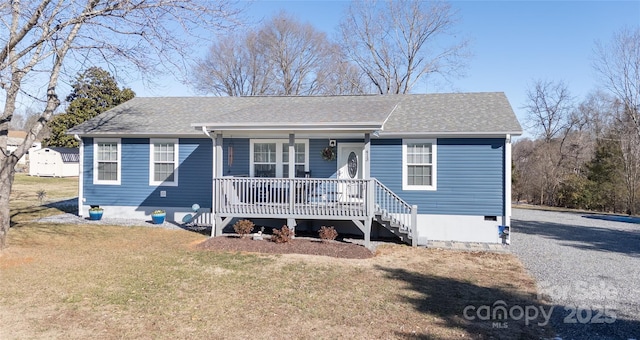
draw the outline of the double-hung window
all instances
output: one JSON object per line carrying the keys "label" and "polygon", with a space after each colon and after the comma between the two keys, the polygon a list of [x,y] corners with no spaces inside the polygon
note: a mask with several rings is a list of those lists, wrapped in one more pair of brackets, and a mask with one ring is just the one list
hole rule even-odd
{"label": "double-hung window", "polygon": [[261,142],[253,144],[253,177],[276,177],[277,163],[277,143],[273,142]]}
{"label": "double-hung window", "polygon": [[[257,140],[251,140],[251,162],[250,175],[256,177],[269,177],[284,178],[288,177],[289,165],[289,147],[288,140]],[[308,141],[297,141],[294,145],[295,156],[294,157],[295,173],[297,177],[304,177],[304,173],[308,166]]]}
{"label": "double-hung window", "polygon": [[178,151],[179,147],[178,140],[174,139],[151,139],[150,142],[150,185],[178,186]]}
{"label": "double-hung window", "polygon": [[436,170],[437,158],[437,145],[436,140],[403,140],[403,190],[436,190],[437,168]]}
{"label": "double-hung window", "polygon": [[94,184],[106,184],[119,185],[121,182],[121,146],[120,139],[101,139],[95,138],[93,147],[94,155]]}

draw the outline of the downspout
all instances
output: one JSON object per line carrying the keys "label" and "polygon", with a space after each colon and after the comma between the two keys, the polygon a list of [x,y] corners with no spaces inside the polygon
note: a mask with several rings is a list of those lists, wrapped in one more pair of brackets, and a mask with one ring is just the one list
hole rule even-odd
{"label": "downspout", "polygon": [[217,177],[216,170],[217,167],[216,162],[216,141],[214,136],[212,136],[205,126],[202,126],[201,129],[204,134],[212,140],[212,185],[211,218],[212,228],[211,233],[211,237],[216,236],[216,218],[215,214],[216,210],[216,177]]}
{"label": "downspout", "polygon": [[73,135],[74,139],[78,140],[79,146],[79,162],[78,185],[78,216],[83,217],[83,206],[84,200],[83,195],[84,177],[83,179],[84,167],[84,144],[82,139],[76,134]]}

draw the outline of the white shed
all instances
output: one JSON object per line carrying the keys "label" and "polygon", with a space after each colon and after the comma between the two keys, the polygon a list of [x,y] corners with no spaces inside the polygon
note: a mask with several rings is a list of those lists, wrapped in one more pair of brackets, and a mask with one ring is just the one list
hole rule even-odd
{"label": "white shed", "polygon": [[79,148],[71,148],[53,147],[51,148],[44,148],[30,152],[29,163],[29,175],[34,176],[70,177],[79,175]]}

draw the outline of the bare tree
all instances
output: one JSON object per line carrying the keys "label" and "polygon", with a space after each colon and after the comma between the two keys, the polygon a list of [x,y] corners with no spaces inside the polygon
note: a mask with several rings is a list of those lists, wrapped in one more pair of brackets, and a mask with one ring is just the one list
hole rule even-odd
{"label": "bare tree", "polygon": [[325,34],[316,30],[313,26],[300,22],[285,12],[281,12],[254,30],[229,37],[225,37],[213,44],[206,58],[200,61],[194,70],[194,86],[202,92],[233,96],[264,95],[298,95],[362,93],[362,80],[358,73],[354,73],[354,67],[342,59],[339,48],[328,40]]}
{"label": "bare tree", "polygon": [[613,110],[614,130],[619,139],[622,150],[624,169],[624,179],[626,186],[627,205],[629,213],[636,213],[637,197],[640,193],[640,27],[624,28],[614,34],[609,44],[597,43],[596,45],[593,66],[596,72],[600,77],[604,86],[615,98],[617,109]]}
{"label": "bare tree", "polygon": [[278,87],[277,93],[288,95],[310,95],[318,93],[319,84],[317,74],[325,71],[322,66],[327,64],[331,57],[331,45],[325,34],[318,31],[309,24],[302,24],[286,13],[282,12],[264,25],[258,32],[258,40],[264,52],[274,63],[274,71],[272,75]]}
{"label": "bare tree", "polygon": [[[439,74],[446,78],[459,75],[465,66],[465,60],[469,55],[467,50],[468,42],[457,38],[453,30],[458,20],[456,12],[452,10],[449,4],[442,2],[428,2],[409,0],[388,1],[384,2],[359,0],[352,3],[346,15],[340,23],[341,44],[345,54],[361,68],[380,94],[395,93],[409,93],[416,83],[433,74]],[[454,42],[448,46],[447,38]]]}
{"label": "bare tree", "polygon": [[536,176],[539,180],[540,203],[554,205],[555,201],[555,195],[565,176],[573,171],[574,167],[569,164],[571,160],[566,157],[577,149],[567,142],[574,126],[578,121],[575,114],[573,100],[564,82],[555,83],[546,81],[537,81],[527,90],[528,104],[524,107],[528,113],[528,120],[531,128],[535,129],[542,137],[542,143],[536,143],[535,150],[533,157],[535,161],[532,168],[539,172]]}
{"label": "bare tree", "polygon": [[613,38],[609,44],[596,43],[595,58],[593,65],[594,69],[600,76],[606,89],[607,89],[623,103],[624,109],[624,114],[632,125],[639,137],[640,135],[640,26],[633,29],[623,29],[614,35]]}
{"label": "bare tree", "polygon": [[602,91],[595,91],[588,94],[585,100],[580,103],[576,112],[577,116],[576,118],[581,122],[582,128],[590,132],[594,140],[605,135],[613,124],[614,118],[611,112],[615,112],[614,101],[610,95]]}
{"label": "bare tree", "polygon": [[363,73],[359,67],[351,62],[347,61],[342,55],[337,46],[334,46],[335,52],[333,53],[325,72],[318,74],[319,93],[327,95],[358,94],[366,94],[371,93],[369,86],[366,86],[367,82]]}
{"label": "bare tree", "polygon": [[615,116],[614,122],[611,127],[612,135],[619,143],[621,149],[623,169],[622,173],[623,181],[625,185],[624,193],[626,201],[627,213],[632,214],[637,213],[638,197],[640,194],[640,134],[637,133],[636,126],[631,115],[629,115],[627,103],[616,101],[618,109],[614,114]]}
{"label": "bare tree", "polygon": [[[4,109],[0,121],[0,250],[6,246],[6,238],[10,224],[9,197],[15,173],[14,165],[27,151],[60,104],[57,89],[60,78],[74,74],[86,64],[105,64],[123,70],[127,64],[139,71],[153,71],[156,67],[165,65],[179,68],[183,66],[183,55],[187,55],[188,47],[194,45],[189,37],[203,28],[218,31],[233,24],[238,11],[228,0],[94,0],[78,1],[56,0],[11,0],[0,4],[0,20],[3,26],[0,50],[0,91],[4,96]],[[44,108],[19,147],[13,152],[7,151],[7,133],[18,103],[24,99],[41,101]]]}
{"label": "bare tree", "polygon": [[561,81],[556,83],[548,81],[536,80],[533,85],[527,89],[527,95],[528,103],[523,107],[527,110],[529,127],[535,129],[542,137],[547,142],[567,134],[575,122],[573,121],[572,112],[574,108],[573,99],[566,85]]}
{"label": "bare tree", "polygon": [[256,45],[257,39],[254,34],[233,34],[222,38],[211,46],[207,55],[204,59],[198,61],[193,71],[193,84],[196,89],[204,93],[214,93],[219,95],[240,96],[262,95],[270,92],[271,81],[269,81],[272,61],[268,60],[264,54],[260,53]]}

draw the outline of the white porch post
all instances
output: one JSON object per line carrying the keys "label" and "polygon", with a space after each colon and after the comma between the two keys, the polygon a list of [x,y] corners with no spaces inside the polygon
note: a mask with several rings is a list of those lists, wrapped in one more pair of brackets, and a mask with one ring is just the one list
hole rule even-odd
{"label": "white porch post", "polygon": [[218,197],[218,190],[215,179],[221,177],[223,173],[223,166],[222,159],[223,153],[222,149],[223,143],[223,138],[221,133],[217,133],[215,137],[214,145],[213,170],[214,186],[213,184],[212,215],[212,224],[214,225],[212,229],[212,233],[214,233],[214,236],[222,236],[222,223],[217,223],[221,221],[215,216],[215,210],[219,203],[216,198]]}
{"label": "white porch post", "polygon": [[369,133],[365,133],[364,138],[364,152],[363,173],[363,178],[365,179],[369,179],[370,177],[370,135]]}
{"label": "white porch post", "polygon": [[221,133],[217,133],[219,134],[216,134],[216,141],[215,146],[216,150],[215,165],[216,172],[215,170],[215,178],[222,177],[223,173],[223,148],[222,150],[223,144],[223,136]]}
{"label": "white porch post", "polygon": [[[289,136],[288,151],[288,172],[287,177],[291,179],[295,178],[295,134],[290,132]],[[295,201],[295,188],[292,183],[289,187],[289,211],[293,213]],[[294,231],[295,236],[295,231],[296,221],[292,218],[287,218],[287,225],[290,229]]]}

